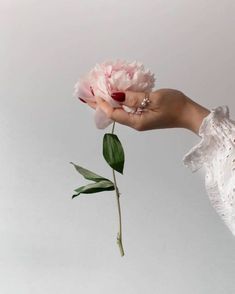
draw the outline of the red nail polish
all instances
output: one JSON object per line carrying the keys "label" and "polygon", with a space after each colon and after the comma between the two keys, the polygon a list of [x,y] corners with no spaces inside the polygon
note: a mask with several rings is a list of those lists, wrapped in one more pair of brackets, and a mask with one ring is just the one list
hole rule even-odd
{"label": "red nail polish", "polygon": [[119,102],[124,102],[125,100],[125,93],[123,92],[115,92],[111,94],[111,97],[115,100]]}
{"label": "red nail polish", "polygon": [[84,103],[88,103],[86,101],[79,97],[79,100],[83,102]]}
{"label": "red nail polish", "polygon": [[90,90],[93,96],[95,96],[94,93],[93,89],[90,85]]}

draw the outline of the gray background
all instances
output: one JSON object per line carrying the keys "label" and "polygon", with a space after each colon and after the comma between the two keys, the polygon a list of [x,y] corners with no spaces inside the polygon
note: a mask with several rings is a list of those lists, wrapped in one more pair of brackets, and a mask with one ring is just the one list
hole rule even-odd
{"label": "gray background", "polygon": [[0,173],[1,177],[0,186],[0,290],[1,294],[117,293],[137,294],[148,293],[232,294],[235,290],[235,239],[211,206],[204,187],[204,170],[195,173],[183,166],[182,159],[185,153],[201,139],[187,130],[178,129],[138,132],[123,126],[117,126],[117,133],[125,148],[126,160],[124,176],[118,176],[118,184],[122,194],[121,202],[123,214],[123,235],[126,256],[121,258],[115,241],[118,224],[116,202],[113,192],[84,196],[71,200],[73,190],[85,182],[68,162],[73,161],[110,178],[112,173],[102,157],[102,138],[105,131],[95,129],[92,111],[72,97],[73,86],[79,77],[93,67],[96,62],[119,58],[141,61],[157,75],[156,89],[166,87],[179,89],[199,103],[210,109],[220,105],[230,106],[231,117],[235,118],[235,68],[234,64],[235,40],[235,0],[214,1],[210,0],[148,0],[144,1],[92,0],[0,0],[1,55],[0,76],[1,81],[0,94]]}

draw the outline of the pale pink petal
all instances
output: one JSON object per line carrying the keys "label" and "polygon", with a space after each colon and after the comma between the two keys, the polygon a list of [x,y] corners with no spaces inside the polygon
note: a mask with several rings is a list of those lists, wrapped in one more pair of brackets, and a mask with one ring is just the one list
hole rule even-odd
{"label": "pale pink petal", "polygon": [[95,122],[98,129],[103,129],[110,125],[113,121],[111,119],[107,118],[106,114],[98,107],[96,108],[95,117]]}
{"label": "pale pink petal", "polygon": [[74,90],[74,96],[78,98],[83,98],[85,101],[88,97],[90,101],[95,101],[94,97],[91,91],[90,85],[88,81],[80,81],[75,85]]}

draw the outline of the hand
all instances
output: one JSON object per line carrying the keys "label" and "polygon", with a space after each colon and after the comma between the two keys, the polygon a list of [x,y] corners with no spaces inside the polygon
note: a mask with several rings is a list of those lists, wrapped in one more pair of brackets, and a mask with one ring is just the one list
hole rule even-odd
{"label": "hand", "polygon": [[[176,127],[189,129],[198,135],[199,128],[204,117],[208,115],[210,111],[192,100],[180,91],[178,90],[165,88],[167,89],[160,89],[150,93],[149,97],[151,102],[146,106],[145,111],[140,114],[131,113],[127,113],[121,106],[125,105],[132,108],[138,108],[145,95],[143,92],[133,92],[131,91],[121,92],[122,101],[120,108],[114,108],[104,100],[99,97],[96,99],[99,106],[106,114],[110,118],[118,123],[126,125],[140,131],[155,129],[170,128]],[[89,105],[94,108],[96,107],[95,103]],[[117,95],[113,95],[114,99],[117,100]]]}

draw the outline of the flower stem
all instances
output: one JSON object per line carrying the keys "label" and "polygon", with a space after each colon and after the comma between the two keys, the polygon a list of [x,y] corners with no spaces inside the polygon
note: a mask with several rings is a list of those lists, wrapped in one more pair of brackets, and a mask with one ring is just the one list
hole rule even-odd
{"label": "flower stem", "polygon": [[113,122],[112,128],[112,132],[110,133],[114,134],[115,122]]}
{"label": "flower stem", "polygon": [[[112,169],[114,184],[115,191],[116,193],[117,204],[118,208],[119,222],[119,231],[117,235],[117,243],[119,247],[121,256],[124,256],[124,251],[122,241],[122,222],[121,215],[120,198],[120,194],[118,189],[116,180],[115,171],[116,170]],[[113,123],[112,130],[112,134],[114,133],[115,123],[114,121]]]}

